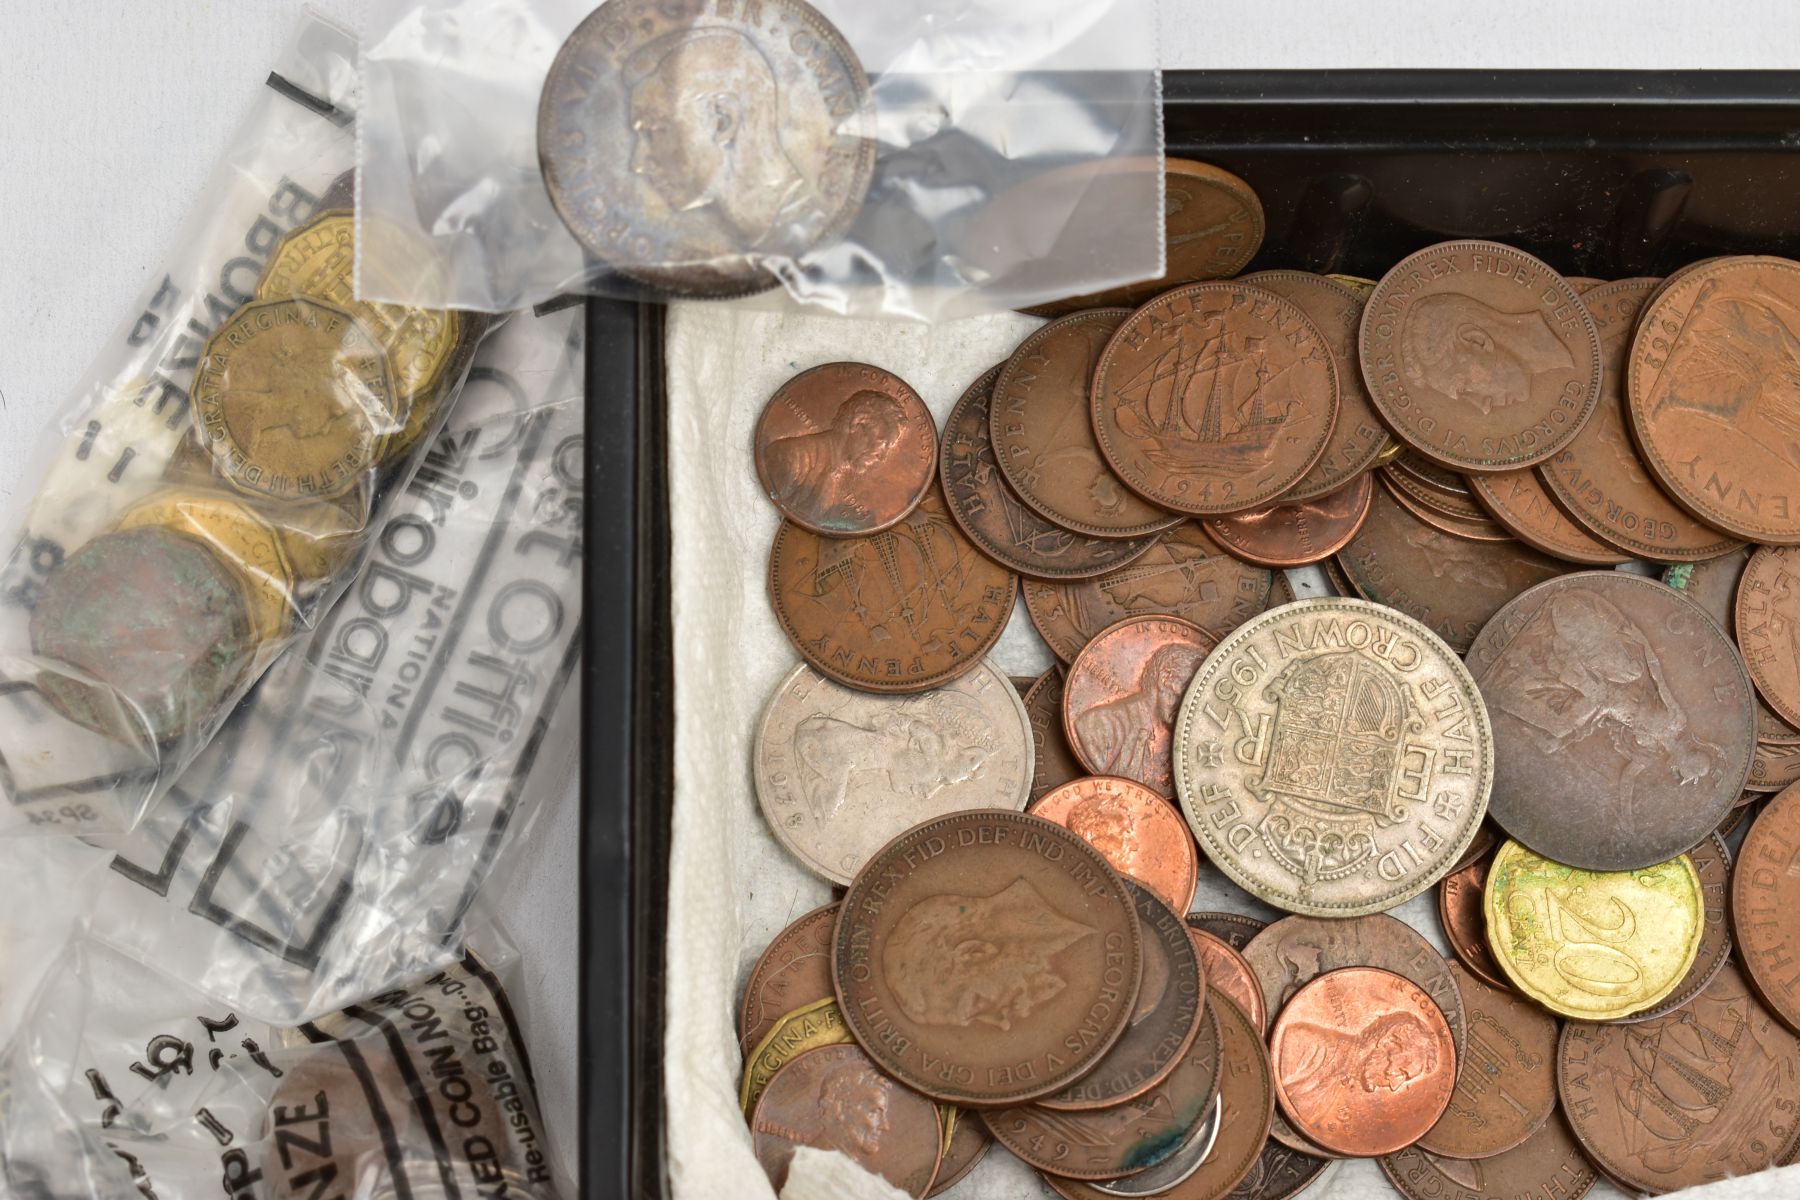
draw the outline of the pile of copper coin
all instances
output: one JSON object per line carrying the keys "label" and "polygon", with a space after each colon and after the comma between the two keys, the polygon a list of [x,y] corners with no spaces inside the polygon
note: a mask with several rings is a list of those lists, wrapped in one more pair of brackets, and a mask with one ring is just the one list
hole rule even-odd
{"label": "pile of copper coin", "polygon": [[[1340,1158],[1371,1158],[1406,1197],[1580,1197],[1602,1177],[1631,1194],[1657,1194],[1790,1162],[1800,1147],[1800,788],[1800,676],[1800,264],[1763,256],[1708,259],[1665,279],[1571,280],[1516,248],[1475,240],[1428,246],[1373,281],[1276,270],[1228,280],[1257,252],[1263,217],[1251,189],[1222,169],[1169,161],[1171,271],[1157,283],[1070,302],[960,395],[941,429],[908,383],[873,364],[838,362],[801,372],[772,396],[756,430],[755,468],[784,519],[769,556],[769,591],[781,625],[804,660],[769,699],[754,746],[756,795],[773,833],[806,869],[846,890],[775,937],[743,988],[741,1097],[758,1155],[779,1187],[798,1144],[841,1151],[915,1197],[953,1189],[998,1142],[1060,1195],[1275,1200],[1300,1194]],[[987,660],[1020,594],[1059,666],[1016,684]],[[1321,564],[1338,594],[1299,599],[1283,570]],[[1202,876],[1242,897],[1242,912],[1191,911]],[[1421,932],[1388,911],[1429,892],[1442,927]]]}

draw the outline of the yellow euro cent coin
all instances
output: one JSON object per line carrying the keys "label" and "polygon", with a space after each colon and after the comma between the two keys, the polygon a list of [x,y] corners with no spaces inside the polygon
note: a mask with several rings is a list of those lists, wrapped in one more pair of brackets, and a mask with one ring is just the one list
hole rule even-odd
{"label": "yellow euro cent coin", "polygon": [[1601,1021],[1621,1018],[1659,1003],[1682,981],[1694,961],[1704,930],[1704,902],[1699,874],[1686,854],[1642,869],[1616,872],[1589,871],[1554,862],[1509,839],[1499,850],[1489,870],[1484,898],[1488,943],[1505,974],[1519,991],[1556,1013],[1578,1020]]}

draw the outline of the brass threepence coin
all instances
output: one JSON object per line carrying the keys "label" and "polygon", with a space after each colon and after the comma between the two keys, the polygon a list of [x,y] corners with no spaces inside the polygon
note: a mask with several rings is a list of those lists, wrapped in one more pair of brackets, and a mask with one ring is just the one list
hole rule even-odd
{"label": "brass threepence coin", "polygon": [[1773,257],[1727,258],[1680,274],[1648,302],[1631,345],[1627,383],[1630,416],[1637,445],[1656,479],[1678,503],[1709,525],[1737,538],[1767,544],[1800,544],[1800,398],[1792,381],[1800,370],[1796,309],[1800,304],[1800,264]]}
{"label": "brass threepence coin", "polygon": [[803,1005],[779,1017],[747,1055],[740,1084],[740,1106],[746,1117],[750,1117],[764,1089],[781,1069],[801,1054],[823,1046],[849,1044],[852,1040],[836,998],[829,996]]}
{"label": "brass threepence coin", "polygon": [[85,543],[48,575],[29,622],[32,653],[40,659],[36,685],[56,709],[75,723],[125,743],[164,742],[210,728],[252,664],[258,642],[243,584],[221,558],[199,539],[157,525],[105,533]]}
{"label": "brass threepence coin", "polygon": [[747,1057],[784,1015],[824,999],[834,998],[830,967],[832,945],[838,907],[835,902],[809,911],[780,931],[758,959],[746,983],[739,1012],[739,1041]]}
{"label": "brass threepence coin", "polygon": [[1558,862],[1597,871],[1625,871],[1664,862],[1704,839],[1742,794],[1755,742],[1753,693],[1742,663],[1725,632],[1693,601],[1656,581],[1623,572],[1579,572],[1537,585],[1496,613],[1465,655],[1491,719],[1497,752],[1491,816],[1513,838]]}
{"label": "brass threepence coin", "polygon": [[1458,1055],[1441,1010],[1422,989],[1397,975],[1371,967],[1351,967],[1327,973],[1303,987],[1277,1016],[1269,1045],[1280,1108],[1300,1133],[1335,1153],[1365,1158],[1390,1153],[1416,1142],[1443,1114],[1455,1087]]}
{"label": "brass threepence coin", "polygon": [[1588,871],[1552,861],[1511,840],[1502,845],[1489,869],[1484,901],[1489,947],[1514,988],[1557,1014],[1583,1021],[1606,1021],[1630,1015],[1658,1003],[1678,986],[1694,963],[1704,931],[1704,903],[1699,877],[1687,855],[1651,867],[1615,872]]}
{"label": "brass threepence coin", "polygon": [[1800,902],[1800,789],[1788,788],[1773,798],[1756,820],[1743,842],[1731,887],[1732,918],[1740,960],[1764,1002],[1789,1028],[1800,1031]]}
{"label": "brass threepence coin", "polygon": [[1172,726],[1187,686],[1217,640],[1209,633],[1176,617],[1150,616],[1125,620],[1095,635],[1070,666],[1064,689],[1065,732],[1076,755],[1092,772],[1129,778],[1168,798],[1174,795],[1171,753]]}
{"label": "brass threepence coin", "polygon": [[1320,459],[1281,500],[1292,503],[1323,498],[1342,489],[1371,468],[1394,440],[1374,408],[1360,371],[1357,341],[1366,294],[1328,277],[1301,271],[1282,270],[1261,272],[1241,278],[1241,282],[1266,289],[1294,303],[1322,333],[1337,367],[1341,405],[1330,440]]}
{"label": "brass threepence coin", "polygon": [[1437,462],[1461,471],[1500,471],[1533,465],[1554,455],[1574,438],[1599,401],[1601,350],[1593,320],[1572,288],[1548,265],[1512,247],[1486,241],[1456,241],[1431,246],[1404,259],[1383,276],[1365,307],[1359,342],[1362,371],[1379,412],[1399,437]]}
{"label": "brass threepence coin", "polygon": [[1204,529],[1234,556],[1270,568],[1292,568],[1320,562],[1340,550],[1356,535],[1367,517],[1375,488],[1372,475],[1366,472],[1334,493],[1306,501],[1282,501],[1268,507],[1201,522]]}
{"label": "brass threepence coin", "polygon": [[236,494],[220,490],[205,491],[187,487],[161,490],[132,505],[119,519],[117,529],[124,530],[150,526],[170,529],[204,542],[243,581],[255,639],[264,644],[280,641],[292,624],[296,610],[295,575],[282,535],[266,517]]}
{"label": "brass threepence coin", "polygon": [[1127,489],[1101,456],[1092,426],[1089,387],[1100,352],[1130,310],[1117,308],[1076,313],[1045,326],[1025,339],[1004,365],[994,389],[989,427],[998,467],[1023,503],[1057,527],[1096,538],[1137,538],[1169,529],[1183,518],[1150,505]]}
{"label": "brass threepence coin", "polygon": [[1063,672],[1061,666],[1052,666],[1032,684],[1024,697],[1033,743],[1033,763],[1030,799],[1035,801],[1064,784],[1086,775],[1086,771],[1069,747],[1063,725]]}
{"label": "brass threepence coin", "polygon": [[1774,1020],[1750,992],[1738,967],[1729,963],[1688,1006],[1649,1022],[1627,1026],[1570,1022],[1564,1027],[1558,1057],[1558,1089],[1573,1129],[1595,1164],[1624,1187],[1655,1195],[1790,1163],[1800,1151],[1800,1108],[1793,1101],[1795,1079],[1800,1078],[1800,1040]]}
{"label": "brass threepence coin", "polygon": [[1379,1159],[1383,1172],[1406,1200],[1582,1200],[1598,1178],[1562,1114],[1555,1111],[1524,1143],[1498,1155],[1480,1160],[1461,1160],[1435,1155],[1416,1145]]}
{"label": "brass threepence coin", "polygon": [[616,0],[588,15],[561,47],[545,78],[538,111],[537,150],[549,197],[576,240],[596,258],[662,288],[681,294],[723,296],[755,291],[774,283],[772,267],[839,238],[861,209],[875,164],[875,110],[861,63],[833,25],[802,0],[768,0],[748,8],[702,9],[647,0]]}
{"label": "brass threepence coin", "polygon": [[1205,1026],[1207,1035],[1216,1037],[1216,1026],[1206,1026],[1205,1015],[1206,982],[1203,969],[1180,915],[1147,888],[1127,878],[1139,918],[1142,952],[1142,972],[1136,1003],[1125,1032],[1083,1078],[1056,1093],[1039,1098],[1034,1104],[1042,1108],[1075,1111],[1108,1108],[1148,1092],[1169,1076]]}
{"label": "brass threepence coin", "polygon": [[1221,992],[1239,1006],[1259,1032],[1267,1029],[1267,1012],[1260,981],[1241,953],[1226,940],[1194,924],[1195,916],[1188,917],[1189,933],[1201,960],[1209,987]]}
{"label": "brass threepence coin", "polygon": [[842,1045],[817,1048],[795,1058],[771,1079],[759,1099],[750,1122],[753,1148],[776,1190],[783,1188],[794,1148],[801,1145],[840,1152],[911,1197],[925,1197],[937,1173],[943,1150],[938,1109],[930,1100],[886,1077],[858,1046]]}
{"label": "brass threepence coin", "polygon": [[1631,279],[1604,286],[1583,295],[1601,338],[1603,365],[1602,395],[1594,414],[1567,447],[1536,468],[1573,518],[1598,538],[1637,557],[1658,561],[1701,561],[1729,552],[1739,541],[1700,522],[1668,497],[1634,446],[1626,395],[1627,355],[1644,303],[1659,282],[1651,279]]}
{"label": "brass threepence coin", "polygon": [[1233,282],[1196,284],[1161,295],[1133,313],[1110,339],[1096,365],[1092,395],[1093,422],[1101,452],[1115,471],[1134,491],[1159,507],[1199,516],[1228,514],[1269,504],[1295,485],[1325,451],[1339,408],[1337,369],[1323,335],[1295,304],[1262,289]]}
{"label": "brass threepence coin", "polygon": [[1567,561],[1593,565],[1613,565],[1630,560],[1632,556],[1598,540],[1576,523],[1554,501],[1546,484],[1538,472],[1543,467],[1467,477],[1472,491],[1492,518],[1514,536],[1546,554]]}
{"label": "brass threepence coin", "polygon": [[1168,532],[1144,554],[1125,567],[1088,580],[1052,584],[1028,579],[1022,584],[1028,613],[1034,626],[1060,660],[1071,663],[1091,639],[1102,630],[1127,618],[1157,615],[1176,616],[1220,637],[1265,609],[1274,578],[1268,569],[1248,565],[1223,551],[1195,521],[1186,521]]}
{"label": "brass threepence coin", "polygon": [[1426,627],[1392,610],[1360,600],[1320,597],[1258,616],[1222,642],[1205,661],[1189,689],[1175,727],[1175,778],[1182,807],[1204,851],[1231,879],[1267,903],[1310,916],[1344,917],[1385,910],[1431,886],[1455,864],[1483,821],[1493,776],[1493,739],[1479,694],[1459,659]]}
{"label": "brass threepence coin", "polygon": [[918,823],[958,810],[979,808],[1022,809],[1028,799],[1032,770],[1032,737],[1024,705],[1011,685],[987,662],[979,661],[972,672],[931,691],[905,696],[878,695],[842,687],[802,664],[787,677],[766,706],[755,744],[755,782],[759,804],[773,834],[810,872],[844,885],[890,840]]}
{"label": "brass threepence coin", "polygon": [[836,934],[833,973],[846,1021],[858,1040],[894,1078],[945,1101],[972,1106],[1018,1104],[1059,1090],[1083,1077],[1122,1034],[1134,1011],[1142,960],[1138,921],[1130,892],[1098,852],[1060,826],[1023,814],[976,810],[922,823],[889,843],[853,881],[844,900]]}
{"label": "brass threepence coin", "polygon": [[1119,568],[1145,553],[1156,541],[1154,533],[1131,539],[1093,537],[1056,525],[1022,503],[999,471],[990,437],[990,401],[1000,368],[993,368],[971,385],[953,408],[947,420],[942,441],[940,472],[952,515],[977,548],[999,564],[1026,576],[1056,580],[1092,577]]}
{"label": "brass threepence coin", "polygon": [[1489,859],[1485,855],[1443,877],[1439,886],[1438,905],[1440,920],[1446,939],[1463,966],[1490,986],[1504,988],[1512,986],[1488,947],[1485,908],[1485,884],[1489,867]]}
{"label": "brass threepence coin", "polygon": [[1132,780],[1109,776],[1083,776],[1058,787],[1031,803],[1028,812],[1069,829],[1100,851],[1119,873],[1146,886],[1178,913],[1185,913],[1192,902],[1198,871],[1198,854],[1191,835],[1178,813],[1158,793]]}
{"label": "brass threepence coin", "polygon": [[1449,1158],[1486,1159],[1521,1145],[1549,1118],[1556,1105],[1554,1066],[1559,1028],[1557,1020],[1509,990],[1490,987],[1458,964],[1451,964],[1470,1024],[1466,1048],[1459,1052],[1455,1089],[1444,1115],[1416,1142],[1418,1149]]}
{"label": "brass threepence coin", "polygon": [[937,439],[933,417],[920,397],[903,379],[881,368],[858,362],[832,362],[810,368],[791,378],[774,393],[759,418],[754,437],[754,457],[760,484],[784,517],[806,530],[834,538],[864,535],[893,527],[913,511],[931,488],[936,467]]}
{"label": "brass threepence coin", "polygon": [[1745,663],[1761,697],[1789,726],[1800,723],[1800,549],[1783,546],[1763,546],[1754,553],[1743,573],[1735,599],[1735,630]]}
{"label": "brass threepence coin", "polygon": [[858,538],[826,538],[784,521],[775,538],[769,565],[770,594],[780,624],[802,656],[822,673],[851,687],[878,692],[918,692],[938,686],[973,670],[1002,633],[1015,603],[1019,579],[978,552],[952,520],[935,488],[912,513],[891,529]]}
{"label": "brass threepence coin", "polygon": [[310,299],[254,301],[239,308],[208,340],[191,386],[195,427],[224,479],[243,492],[276,500],[340,497],[362,482],[405,423],[392,382],[386,353],[367,328],[345,311]]}
{"label": "brass threepence coin", "polygon": [[[1655,1005],[1615,1020],[1626,1022],[1639,1022],[1664,1015],[1685,1005],[1703,990],[1732,954],[1730,907],[1730,892],[1733,870],[1730,851],[1721,832],[1715,831],[1689,851],[1687,856],[1700,881],[1704,921],[1702,937],[1692,965],[1675,989]],[[1733,811],[1746,811],[1742,806]]]}

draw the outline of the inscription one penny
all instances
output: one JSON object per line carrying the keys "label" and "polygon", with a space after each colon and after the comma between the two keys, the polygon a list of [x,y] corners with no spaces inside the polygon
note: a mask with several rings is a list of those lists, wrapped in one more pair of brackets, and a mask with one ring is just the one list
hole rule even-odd
{"label": "inscription one penny", "polygon": [[1445,1114],[1417,1143],[1419,1149],[1450,1158],[1473,1159],[1489,1158],[1524,1143],[1551,1114],[1556,1102],[1553,1066],[1559,1029],[1557,1020],[1509,991],[1490,987],[1458,964],[1451,964],[1469,1021],[1468,1040],[1459,1057],[1455,1089]]}
{"label": "inscription one penny", "polygon": [[1800,1030],[1800,927],[1795,916],[1800,913],[1800,788],[1790,787],[1773,798],[1745,837],[1731,887],[1732,918],[1740,957],[1754,984],[1773,1012],[1792,1029]]}
{"label": "inscription one penny", "polygon": [[1378,410],[1398,436],[1435,461],[1462,471],[1489,472],[1529,466],[1553,456],[1574,438],[1598,402],[1601,377],[1600,343],[1594,322],[1573,289],[1548,265],[1514,248],[1485,241],[1458,241],[1431,246],[1402,260],[1381,279],[1365,308],[1359,340],[1362,369]]}
{"label": "inscription one penny", "polygon": [[1185,913],[1192,901],[1198,873],[1198,854],[1191,835],[1178,813],[1157,793],[1129,779],[1104,776],[1078,778],[1051,791],[1030,805],[1028,812],[1069,829],[1100,851],[1120,874],[1145,885],[1178,913]]}
{"label": "inscription one penny", "polygon": [[1082,651],[1070,668],[1064,690],[1065,729],[1072,749],[1091,772],[1129,778],[1168,798],[1174,795],[1171,753],[1172,725],[1190,680],[1217,640],[1202,629],[1172,617],[1144,617],[1124,621],[1101,632]]}
{"label": "inscription one penny", "polygon": [[1320,597],[1266,613],[1237,630],[1210,655],[1190,686],[1175,728],[1176,784],[1186,818],[1209,857],[1235,882],[1268,903],[1310,916],[1339,917],[1382,911],[1428,888],[1455,865],[1483,822],[1493,775],[1493,739],[1485,709],[1460,659],[1427,628],[1399,613],[1364,601]]}
{"label": "inscription one penny", "polygon": [[1016,1104],[1058,1091],[1084,1076],[1123,1033],[1134,1011],[1142,959],[1137,911],[1126,885],[1098,852],[1062,827],[1021,813],[965,812],[920,824],[888,844],[850,886],[837,923],[833,978],[851,1034],[891,1076],[938,1099],[971,1106]]}

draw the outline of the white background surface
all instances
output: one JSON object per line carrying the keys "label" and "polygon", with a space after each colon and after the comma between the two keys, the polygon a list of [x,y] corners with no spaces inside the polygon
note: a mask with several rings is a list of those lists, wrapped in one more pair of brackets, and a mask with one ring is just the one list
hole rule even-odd
{"label": "white background surface", "polygon": [[[0,329],[0,510],[10,506],[29,447],[96,347],[127,314],[290,30],[300,9],[282,0],[0,0]],[[1687,0],[1510,0],[1398,0],[1261,0],[1254,4],[1162,0],[1166,65],[1193,67],[1778,67],[1794,65],[1800,38],[1800,5],[1788,0],[1741,0],[1696,6]],[[572,1162],[575,972],[573,788],[543,813],[530,860],[495,901],[525,953],[521,1000],[559,1154]],[[317,8],[355,25],[377,0],[323,0]]]}

